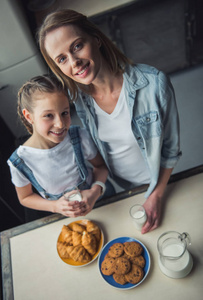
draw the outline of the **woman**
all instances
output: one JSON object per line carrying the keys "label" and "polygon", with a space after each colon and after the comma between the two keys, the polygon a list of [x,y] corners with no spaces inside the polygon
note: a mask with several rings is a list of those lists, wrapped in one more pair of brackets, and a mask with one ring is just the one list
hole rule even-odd
{"label": "woman", "polygon": [[146,65],[133,65],[100,30],[83,15],[71,10],[61,10],[47,16],[39,31],[39,43],[40,49],[48,65],[58,78],[68,86],[71,98],[75,105],[78,115],[89,132],[104,159],[112,177],[121,187],[128,189],[143,184],[149,184],[144,205],[148,218],[142,229],[142,234],[154,229],[160,224],[162,198],[172,171],[177,162],[180,155],[179,146],[179,127],[178,116],[173,88],[166,75],[154,68]]}

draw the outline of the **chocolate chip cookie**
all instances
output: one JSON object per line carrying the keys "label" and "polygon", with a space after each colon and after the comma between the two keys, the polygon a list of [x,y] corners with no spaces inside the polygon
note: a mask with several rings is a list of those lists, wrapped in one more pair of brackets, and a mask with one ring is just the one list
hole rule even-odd
{"label": "chocolate chip cookie", "polygon": [[138,256],[140,256],[142,254],[143,248],[144,247],[140,246],[142,245],[137,242],[131,241],[133,242],[125,242],[124,245],[124,252],[131,257]]}

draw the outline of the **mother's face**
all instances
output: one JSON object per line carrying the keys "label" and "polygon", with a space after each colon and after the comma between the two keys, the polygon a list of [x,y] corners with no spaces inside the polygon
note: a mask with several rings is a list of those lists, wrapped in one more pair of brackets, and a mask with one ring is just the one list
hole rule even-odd
{"label": "mother's face", "polygon": [[51,58],[64,74],[72,79],[77,82],[87,85],[93,82],[98,74],[101,67],[101,62],[100,41],[96,37],[92,37],[81,30],[76,26],[72,25],[68,25],[57,28],[48,33],[45,39],[45,47],[48,54]]}

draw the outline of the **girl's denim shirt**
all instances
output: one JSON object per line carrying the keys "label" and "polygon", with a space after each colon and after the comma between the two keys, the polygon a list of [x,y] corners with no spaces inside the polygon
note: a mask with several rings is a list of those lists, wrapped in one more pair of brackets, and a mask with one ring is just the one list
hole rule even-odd
{"label": "girl's denim shirt", "polygon": [[[140,64],[133,66],[127,66],[123,75],[127,84],[126,89],[127,101],[131,118],[131,127],[150,172],[151,182],[145,195],[146,199],[154,189],[158,181],[160,167],[167,168],[174,168],[181,154],[180,150],[179,129],[179,120],[175,98],[174,91],[169,78],[162,72],[151,66]],[[92,97],[80,91],[78,98],[75,102],[76,111],[84,126],[89,132],[92,138],[104,159],[106,164],[109,169],[110,174],[122,187],[122,180],[118,179],[111,171],[109,165],[107,151],[108,147],[107,143],[101,141],[98,136],[97,123],[97,117],[95,113]]]}

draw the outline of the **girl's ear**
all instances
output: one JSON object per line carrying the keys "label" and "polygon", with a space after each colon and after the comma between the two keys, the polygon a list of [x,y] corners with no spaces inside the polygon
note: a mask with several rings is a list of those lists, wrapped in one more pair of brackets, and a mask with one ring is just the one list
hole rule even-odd
{"label": "girl's ear", "polygon": [[33,124],[32,114],[26,109],[23,109],[22,111],[23,115],[27,121],[31,124]]}

